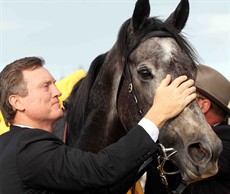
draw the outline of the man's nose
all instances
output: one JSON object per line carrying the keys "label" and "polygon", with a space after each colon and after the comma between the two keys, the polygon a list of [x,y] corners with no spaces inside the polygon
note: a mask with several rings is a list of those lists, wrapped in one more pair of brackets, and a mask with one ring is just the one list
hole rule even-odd
{"label": "man's nose", "polygon": [[59,97],[63,94],[62,93],[56,86],[55,84],[54,88],[54,92],[55,96]]}

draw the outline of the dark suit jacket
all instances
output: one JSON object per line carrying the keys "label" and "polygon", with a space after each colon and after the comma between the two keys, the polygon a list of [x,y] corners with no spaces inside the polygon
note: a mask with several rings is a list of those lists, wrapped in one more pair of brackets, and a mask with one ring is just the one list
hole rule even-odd
{"label": "dark suit jacket", "polygon": [[119,188],[123,188],[122,184],[126,184],[125,177],[131,175],[133,182],[139,168],[147,158],[158,152],[158,147],[142,127],[136,126],[124,137],[119,140],[118,143],[113,144],[101,151],[96,155],[92,153],[87,153],[75,148],[67,147],[61,140],[51,133],[38,129],[23,128],[15,126],[11,126],[10,131],[0,136],[0,194],[25,194],[34,193],[38,194],[59,193],[81,193],[92,188],[105,188],[112,193],[118,193]]}

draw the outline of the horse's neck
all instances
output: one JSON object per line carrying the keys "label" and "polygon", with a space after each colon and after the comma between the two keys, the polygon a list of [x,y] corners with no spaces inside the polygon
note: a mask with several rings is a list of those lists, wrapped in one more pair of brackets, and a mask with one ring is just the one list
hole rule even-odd
{"label": "horse's neck", "polygon": [[116,63],[114,60],[114,53],[108,54],[108,56],[96,79],[95,83],[91,90],[89,99],[88,114],[84,127],[83,127],[79,145],[81,148],[90,150],[94,149],[95,152],[108,145],[115,142],[122,136],[126,133],[119,119],[117,108],[117,95],[120,82],[123,71],[123,67],[112,63]]}
{"label": "horse's neck", "polygon": [[110,144],[115,142],[123,136],[126,132],[118,119],[116,118],[109,122],[107,121],[107,117],[103,114],[93,110],[88,118],[89,122],[86,122],[86,125],[82,128],[83,133],[81,134],[81,138],[79,139],[77,147],[87,151],[97,152]]}

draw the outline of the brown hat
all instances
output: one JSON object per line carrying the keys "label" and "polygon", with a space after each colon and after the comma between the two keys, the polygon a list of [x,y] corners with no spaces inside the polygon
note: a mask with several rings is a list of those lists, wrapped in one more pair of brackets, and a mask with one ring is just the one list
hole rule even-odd
{"label": "brown hat", "polygon": [[230,99],[230,83],[228,79],[227,79],[220,73],[214,69],[210,67],[203,65],[198,65],[198,70],[195,84],[197,88],[197,91],[202,93],[212,101],[218,105],[230,115],[230,110],[228,106]]}

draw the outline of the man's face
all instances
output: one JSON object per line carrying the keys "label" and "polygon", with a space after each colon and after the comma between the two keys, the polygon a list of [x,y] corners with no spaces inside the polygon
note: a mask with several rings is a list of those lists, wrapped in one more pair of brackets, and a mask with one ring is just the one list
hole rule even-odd
{"label": "man's face", "polygon": [[55,85],[55,81],[53,77],[49,72],[49,71],[42,67],[34,70],[29,70],[23,71],[23,75],[28,91],[28,95],[24,97],[20,98],[24,108],[24,113],[29,120],[33,122],[44,123],[52,123],[62,116],[63,112],[60,106],[58,97],[61,96],[61,92],[59,91]]}

